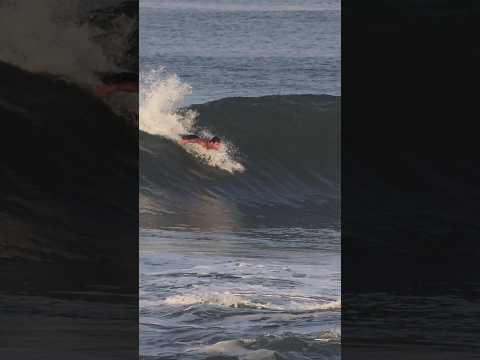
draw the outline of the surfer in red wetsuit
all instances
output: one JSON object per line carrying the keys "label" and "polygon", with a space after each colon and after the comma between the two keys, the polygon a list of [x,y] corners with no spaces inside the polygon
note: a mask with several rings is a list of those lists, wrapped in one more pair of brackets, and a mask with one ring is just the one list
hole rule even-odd
{"label": "surfer in red wetsuit", "polygon": [[119,73],[115,74],[99,74],[102,83],[95,87],[95,95],[102,97],[108,96],[116,92],[125,92],[138,93],[139,89],[138,80],[138,75],[134,73]]}
{"label": "surfer in red wetsuit", "polygon": [[219,149],[221,145],[221,139],[216,136],[212,137],[211,139],[201,138],[199,136],[195,135],[183,135],[180,140],[179,143],[183,145],[188,144],[196,144],[200,145],[206,149],[209,150],[219,150]]}

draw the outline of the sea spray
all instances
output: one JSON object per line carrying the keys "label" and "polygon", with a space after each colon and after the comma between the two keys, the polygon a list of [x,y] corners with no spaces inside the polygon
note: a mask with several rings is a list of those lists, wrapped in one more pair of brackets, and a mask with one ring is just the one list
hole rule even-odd
{"label": "sea spray", "polygon": [[[103,46],[98,39],[108,36],[106,31],[87,22],[80,22],[81,8],[87,6],[80,0],[65,1],[53,0],[45,0],[40,2],[23,0],[1,0],[0,22],[9,24],[8,31],[0,32],[0,41],[3,45],[0,49],[0,60],[13,64],[27,71],[45,73],[61,77],[88,85],[92,85],[98,82],[96,72],[114,71],[118,68],[105,52]],[[118,53],[123,49],[113,49]],[[110,36],[108,43],[113,43]],[[92,7],[92,12],[96,9]]]}
{"label": "sea spray", "polygon": [[[201,129],[196,126],[197,112],[187,109],[179,110],[186,96],[191,95],[192,89],[190,85],[181,81],[175,74],[169,74],[161,68],[141,75],[140,100],[140,130],[153,135],[157,135],[177,143],[183,134],[199,133],[206,137],[213,136],[209,129]],[[224,141],[220,149],[216,151],[209,150],[197,144],[189,144],[182,146],[187,152],[210,166],[219,168],[231,173],[244,171],[244,166],[233,159],[234,148],[232,144]]]}
{"label": "sea spray", "polygon": [[176,111],[185,97],[190,94],[192,90],[189,85],[180,81],[176,75],[167,75],[162,68],[145,74],[141,74],[140,101],[140,130],[151,134],[160,136],[170,140],[179,140],[181,135],[192,132],[197,115],[194,111],[188,111],[181,114]]}

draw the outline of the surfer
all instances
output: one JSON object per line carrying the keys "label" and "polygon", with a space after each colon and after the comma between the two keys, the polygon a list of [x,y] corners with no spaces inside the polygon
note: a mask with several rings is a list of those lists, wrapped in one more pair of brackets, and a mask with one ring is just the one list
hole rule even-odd
{"label": "surfer", "polygon": [[197,144],[203,147],[208,150],[219,150],[219,149],[221,145],[221,141],[219,137],[215,136],[210,139],[202,138],[196,135],[183,135],[180,140],[179,143],[183,145],[188,144]]}
{"label": "surfer", "polygon": [[139,89],[138,80],[138,74],[132,73],[116,73],[115,74],[107,73],[99,74],[101,79],[102,83],[96,86],[95,91],[96,95],[102,97],[108,96],[116,92],[127,92],[138,93]]}

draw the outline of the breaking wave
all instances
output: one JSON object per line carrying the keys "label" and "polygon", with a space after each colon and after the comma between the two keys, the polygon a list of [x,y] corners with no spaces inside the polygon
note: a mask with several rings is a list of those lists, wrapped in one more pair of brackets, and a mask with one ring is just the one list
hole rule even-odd
{"label": "breaking wave", "polygon": [[[185,217],[174,219],[170,216],[185,214],[192,218],[199,211],[205,215],[205,206],[218,209],[219,218],[231,211],[246,213],[257,207],[308,209],[323,217],[338,218],[340,191],[339,181],[340,145],[340,97],[324,95],[298,95],[230,98],[185,107],[181,105],[193,89],[175,76],[159,71],[141,75],[140,118],[140,210],[143,215],[164,215],[160,221],[185,224]],[[224,150],[216,152],[194,145],[180,146],[177,142],[181,134],[194,133],[206,136],[219,136],[225,143]]]}
{"label": "breaking wave", "polygon": [[[176,75],[165,75],[163,71],[153,71],[141,77],[142,84],[140,106],[140,130],[153,135],[157,135],[178,144],[178,140],[185,134],[198,133],[209,138],[213,135],[207,128],[201,129],[196,127],[196,122],[198,114],[196,111],[189,109],[182,112],[177,111],[185,96],[190,94],[192,89],[189,85],[180,81]],[[210,166],[216,167],[231,173],[244,171],[243,165],[233,159],[232,152],[232,145],[228,143],[218,151],[213,152],[205,149],[201,146],[194,144],[190,144],[182,146],[186,152],[203,161]]]}

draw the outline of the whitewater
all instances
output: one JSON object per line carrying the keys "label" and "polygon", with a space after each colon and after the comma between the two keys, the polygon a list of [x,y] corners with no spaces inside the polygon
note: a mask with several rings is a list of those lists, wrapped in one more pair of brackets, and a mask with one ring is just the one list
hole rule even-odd
{"label": "whitewater", "polygon": [[[333,251],[320,252],[318,248],[304,249],[302,242],[309,242],[314,239],[321,244],[327,242],[321,231],[306,232],[299,229],[294,232],[284,229],[263,229],[285,236],[276,246],[265,247],[265,235],[261,236],[253,230],[243,229],[243,235],[228,229],[205,232],[187,228],[166,230],[142,229],[140,236],[140,273],[141,277],[140,300],[141,353],[161,359],[175,358],[178,354],[187,359],[203,359],[214,354],[242,359],[272,359],[277,358],[302,359],[306,356],[311,359],[327,357],[339,347],[341,334],[338,320],[341,309],[339,289],[335,285],[339,280],[338,231],[332,231],[330,239]],[[248,247],[250,251],[240,251]]]}
{"label": "whitewater", "polygon": [[[183,82],[174,74],[167,74],[163,68],[140,76],[141,86],[140,93],[139,122],[141,131],[167,139],[177,144],[183,134],[198,134],[204,137],[210,138],[214,135],[206,128],[200,128],[196,127],[197,112],[190,110],[181,109],[180,107],[186,96],[192,92],[191,86]],[[209,150],[197,144],[179,145],[187,152],[210,166],[217,167],[230,173],[241,172],[245,170],[244,166],[235,160],[233,153],[237,151],[233,145],[223,138],[221,149],[215,151]]]}

